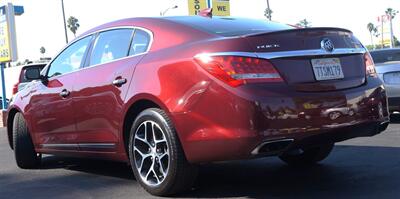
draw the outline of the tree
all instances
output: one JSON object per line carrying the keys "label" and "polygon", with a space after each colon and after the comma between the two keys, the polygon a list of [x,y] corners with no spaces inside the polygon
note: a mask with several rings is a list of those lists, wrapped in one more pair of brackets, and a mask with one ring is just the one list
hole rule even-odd
{"label": "tree", "polygon": [[302,19],[304,20],[299,21],[299,23],[295,24],[300,27],[307,28],[311,27],[311,22],[310,22],[306,19]]}
{"label": "tree", "polygon": [[79,20],[76,18],[72,16],[70,16],[67,21],[67,26],[74,35],[76,38],[76,33],[79,27],[80,27]]}
{"label": "tree", "polygon": [[373,41],[373,36],[378,37],[379,35],[377,27],[372,23],[368,23],[367,26],[367,28],[370,33],[371,43],[371,47],[372,45],[373,49],[375,49]]}
{"label": "tree", "polygon": [[390,16],[389,17],[390,27],[391,41],[391,45],[392,47],[395,46],[394,40],[393,29],[393,25],[392,21],[399,12],[400,11],[395,10],[391,8],[387,8],[386,12],[385,10],[386,15]]}
{"label": "tree", "polygon": [[273,12],[270,8],[266,8],[264,12],[264,16],[269,20],[271,21],[272,20],[272,16],[271,16]]}
{"label": "tree", "polygon": [[40,53],[42,54],[42,58],[43,57],[46,51],[46,50],[43,46],[40,48]]}

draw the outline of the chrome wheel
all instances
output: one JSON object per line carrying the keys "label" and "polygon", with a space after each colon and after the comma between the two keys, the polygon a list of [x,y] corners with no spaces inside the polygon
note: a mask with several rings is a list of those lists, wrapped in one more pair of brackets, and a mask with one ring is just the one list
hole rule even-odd
{"label": "chrome wheel", "polygon": [[170,160],[170,156],[167,142],[165,134],[158,124],[153,121],[148,120],[141,123],[137,129],[134,136],[133,145],[133,150],[135,166],[143,182],[148,185],[152,186],[156,186],[162,183],[165,179],[168,173],[169,166]]}

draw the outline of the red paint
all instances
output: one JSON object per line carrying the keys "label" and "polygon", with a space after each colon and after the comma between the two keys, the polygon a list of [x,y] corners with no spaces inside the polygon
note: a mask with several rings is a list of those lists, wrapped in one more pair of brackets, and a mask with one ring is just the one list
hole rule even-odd
{"label": "red paint", "polygon": [[[366,68],[363,55],[333,56],[340,58],[345,76],[342,80],[315,82],[309,57],[263,60],[272,66],[267,70],[280,73],[279,81],[245,82],[233,87],[208,72],[195,61],[194,57],[201,53],[224,52],[267,52],[293,50],[320,49],[320,38],[329,37],[340,48],[356,48],[358,44],[352,34],[323,29],[304,31],[275,33],[245,37],[227,37],[217,36],[175,23],[169,20],[153,18],[140,18],[121,20],[100,26],[84,34],[86,35],[99,30],[122,26],[134,26],[149,29],[154,35],[154,40],[150,50],[147,54],[131,57],[84,69],[51,79],[47,83],[38,81],[17,94],[9,108],[22,112],[28,124],[37,152],[81,156],[92,156],[123,161],[127,161],[125,146],[123,123],[129,109],[140,100],[152,101],[167,112],[174,123],[187,158],[191,162],[206,162],[250,157],[250,152],[263,141],[284,138],[293,138],[297,143],[312,135],[334,133],[344,128],[353,128],[358,131],[355,125],[372,124],[378,127],[379,123],[388,120],[386,97],[381,81],[375,76],[366,76]],[[115,143],[116,149],[109,151],[54,150],[43,148],[41,144],[67,144],[69,143]],[[328,119],[329,111],[334,108],[354,110],[355,114],[350,116],[345,114],[335,120]],[[278,44],[281,48],[264,50],[257,50],[256,45],[265,45],[266,40]],[[118,88],[110,83],[117,78],[126,78],[127,83]],[[68,97],[63,98],[58,95],[64,88],[72,91]],[[380,103],[384,108],[381,116],[377,110]]]}

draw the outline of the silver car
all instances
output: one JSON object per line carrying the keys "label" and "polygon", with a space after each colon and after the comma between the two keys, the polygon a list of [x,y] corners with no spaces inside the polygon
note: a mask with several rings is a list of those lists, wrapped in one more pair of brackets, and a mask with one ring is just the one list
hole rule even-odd
{"label": "silver car", "polygon": [[390,112],[400,112],[400,48],[393,48],[391,49],[387,49],[377,50],[370,52],[373,59],[375,63],[376,69],[379,76],[384,83],[387,93],[389,104],[389,108]]}

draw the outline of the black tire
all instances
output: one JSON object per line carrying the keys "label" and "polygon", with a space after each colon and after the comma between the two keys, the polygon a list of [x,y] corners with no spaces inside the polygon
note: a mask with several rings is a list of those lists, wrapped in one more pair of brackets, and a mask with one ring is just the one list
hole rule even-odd
{"label": "black tire", "polygon": [[14,117],[13,124],[13,141],[14,153],[17,165],[19,167],[23,169],[30,169],[39,168],[41,160],[41,156],[35,151],[33,143],[23,115],[21,113],[17,113]]}
{"label": "black tire", "polygon": [[[130,163],[136,179],[146,191],[157,196],[170,196],[187,190],[191,188],[194,182],[198,172],[197,166],[188,163],[178,137],[175,129],[170,119],[163,110],[155,108],[149,108],[140,113],[133,123],[130,133],[129,146],[129,155]],[[169,153],[169,162],[168,171],[161,184],[153,186],[146,184],[140,175],[139,170],[135,164],[134,141],[135,135],[141,124],[148,121],[156,123],[164,133]]]}
{"label": "black tire", "polygon": [[[334,143],[332,143],[310,148],[298,150],[293,150],[283,154],[279,157],[282,161],[286,162],[288,165],[293,166],[309,166],[317,163],[323,160],[328,157],[332,150],[334,146]],[[302,151],[298,153],[297,152],[297,151]]]}

